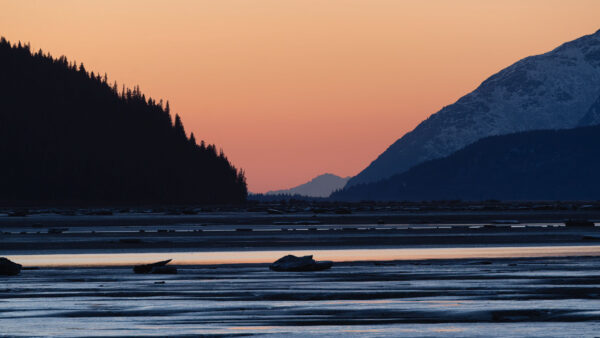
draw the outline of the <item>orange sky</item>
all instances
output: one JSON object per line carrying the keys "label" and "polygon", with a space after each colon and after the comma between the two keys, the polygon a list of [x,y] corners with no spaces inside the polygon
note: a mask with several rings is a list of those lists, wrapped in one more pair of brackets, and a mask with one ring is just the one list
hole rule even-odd
{"label": "orange sky", "polygon": [[394,141],[429,115],[473,89],[487,77],[523,57],[548,51],[561,43],[600,30],[600,0],[512,0],[493,1],[471,0],[360,0],[252,0],[158,1],[138,0],[116,1],[18,1],[0,0],[0,34],[12,41],[29,41],[32,46],[85,64],[87,69],[108,74],[110,79],[132,86],[139,84],[143,92],[157,99],[169,99],[173,111],[181,115],[187,131],[223,149],[235,165],[245,169],[250,191],[257,192],[294,186],[325,172],[346,176],[357,174]]}

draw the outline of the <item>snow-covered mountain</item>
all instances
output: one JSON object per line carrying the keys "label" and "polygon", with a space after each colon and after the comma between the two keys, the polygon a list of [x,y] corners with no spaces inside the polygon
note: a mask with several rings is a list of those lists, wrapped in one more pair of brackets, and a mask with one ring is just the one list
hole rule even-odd
{"label": "snow-covered mountain", "polygon": [[266,192],[266,195],[277,195],[281,194],[288,195],[300,195],[312,197],[327,197],[334,191],[343,188],[346,184],[350,177],[343,178],[333,174],[326,173],[326,174],[321,175],[314,178],[308,182],[290,189],[273,191]]}
{"label": "snow-covered mountain", "polygon": [[485,80],[477,89],[461,98],[455,103],[445,107],[424,121],[393,144],[364,170],[349,181],[347,186],[363,183],[378,181],[407,170],[415,165],[427,160],[444,157],[486,136],[507,134],[522,131],[542,129],[560,129],[600,123],[600,30],[595,33],[564,44],[548,53],[525,58]]}

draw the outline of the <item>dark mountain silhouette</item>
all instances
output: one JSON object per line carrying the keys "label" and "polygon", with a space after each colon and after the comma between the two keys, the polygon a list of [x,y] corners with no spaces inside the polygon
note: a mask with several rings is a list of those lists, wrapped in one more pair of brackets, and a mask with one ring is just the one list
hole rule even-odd
{"label": "dark mountain silhouette", "polygon": [[413,130],[395,142],[365,169],[348,182],[348,186],[363,183],[375,182],[406,171],[412,167],[425,161],[444,157],[484,137],[532,130],[572,128],[600,123],[600,114],[585,115],[600,93],[600,31],[566,43],[547,53],[525,58],[486,79],[477,89],[461,98],[455,103],[445,107],[422,122]]}
{"label": "dark mountain silhouette", "polygon": [[268,195],[299,195],[311,197],[328,197],[333,191],[338,190],[344,187],[349,179],[349,177],[343,178],[333,174],[328,173],[320,175],[308,182],[292,188],[284,190],[270,191],[265,194]]}
{"label": "dark mountain silhouette", "polygon": [[600,200],[600,126],[594,126],[563,130],[532,131],[500,136],[495,136],[482,139],[445,158],[433,160],[418,165],[405,172],[379,182],[352,186],[332,194],[331,199],[352,201],[365,200],[486,200],[490,199],[505,200]]}
{"label": "dark mountain silhouette", "polygon": [[245,201],[247,193],[244,173],[232,166],[221,150],[219,154],[214,145],[197,144],[193,133],[188,139],[179,115],[172,121],[168,103],[157,102],[141,93],[139,88],[118,90],[117,84],[109,85],[106,77],[86,70],[84,66],[69,62],[64,56],[57,59],[40,51],[32,54],[28,45],[12,45],[3,38],[0,41],[0,123],[0,202],[4,204],[34,203],[45,204],[134,204],[233,203]]}

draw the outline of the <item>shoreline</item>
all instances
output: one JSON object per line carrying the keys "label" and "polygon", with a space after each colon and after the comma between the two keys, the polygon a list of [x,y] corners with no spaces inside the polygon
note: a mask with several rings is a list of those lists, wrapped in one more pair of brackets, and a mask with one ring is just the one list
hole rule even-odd
{"label": "shoreline", "polygon": [[49,229],[14,228],[12,232],[3,231],[0,235],[1,248],[0,255],[12,252],[33,252],[42,250],[48,252],[66,251],[70,252],[85,251],[95,251],[104,252],[173,250],[174,251],[222,251],[306,249],[318,248],[325,249],[389,247],[422,247],[537,245],[581,245],[600,244],[600,227],[588,227],[576,228],[560,226],[477,226],[441,227],[435,226],[417,227],[374,226],[362,228],[325,226],[313,226],[309,229],[291,229],[287,228],[259,230],[248,226],[228,231],[200,229],[196,226],[181,226],[176,230],[167,228],[150,230],[133,228],[128,231],[111,231],[112,227],[96,227],[92,231],[70,232],[68,227],[57,230]]}
{"label": "shoreline", "polygon": [[[69,216],[54,214],[36,214],[16,217],[0,216],[0,256],[15,257],[44,257],[50,259],[65,256],[138,256],[136,261],[128,261],[128,265],[161,260],[179,255],[183,258],[173,264],[182,264],[185,254],[188,264],[200,261],[204,264],[257,263],[269,263],[288,253],[299,252],[303,255],[314,254],[317,260],[350,261],[381,261],[408,260],[416,253],[430,252],[418,259],[461,258],[458,252],[480,252],[478,258],[503,257],[490,254],[496,250],[511,251],[514,257],[532,257],[528,255],[516,256],[516,249],[540,248],[538,255],[548,256],[562,248],[578,248],[579,252],[570,252],[576,256],[582,250],[595,250],[584,254],[600,255],[600,226],[566,227],[559,218],[574,212],[579,215],[597,214],[597,211],[552,211],[532,212],[434,212],[418,213],[396,212],[358,212],[345,215],[313,215],[309,213],[271,214],[264,212],[226,212],[195,215],[136,214],[86,215]],[[415,223],[391,224],[378,217],[403,218],[410,214]],[[548,218],[548,221],[533,222],[522,216]],[[354,252],[356,256],[339,258],[341,252]],[[219,223],[195,223],[200,220],[219,219]],[[190,259],[193,255],[213,258],[203,261]],[[378,252],[396,252],[391,256],[374,256]],[[245,256],[262,254],[262,258],[252,260]],[[433,217],[442,221],[435,223],[428,223]],[[223,260],[228,255],[239,258]],[[326,257],[319,257],[318,253],[327,253]],[[360,224],[368,218],[371,223]],[[446,252],[446,256],[440,256],[439,252]],[[568,254],[560,251],[560,257]]]}
{"label": "shoreline", "polygon": [[51,227],[61,226],[72,227],[101,226],[105,227],[120,226],[152,226],[201,225],[233,227],[238,226],[309,225],[323,224],[334,225],[405,224],[462,224],[493,223],[497,221],[511,221],[541,223],[561,223],[568,219],[586,219],[600,221],[600,204],[595,202],[576,207],[570,204],[561,205],[548,209],[533,209],[517,203],[510,208],[493,204],[491,206],[465,202],[454,207],[434,208],[430,205],[418,207],[386,207],[368,204],[351,205],[326,209],[318,205],[305,208],[268,204],[257,211],[242,209],[218,211],[203,211],[199,208],[160,212],[120,211],[116,209],[86,209],[51,211],[43,209],[28,211],[21,215],[18,211],[8,211],[0,212],[0,229],[8,227],[32,227],[36,226]]}

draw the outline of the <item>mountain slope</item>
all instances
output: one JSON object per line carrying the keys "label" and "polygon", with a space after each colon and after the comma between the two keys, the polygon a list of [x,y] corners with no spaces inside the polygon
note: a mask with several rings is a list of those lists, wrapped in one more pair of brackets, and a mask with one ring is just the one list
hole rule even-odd
{"label": "mountain slope", "polygon": [[0,111],[0,156],[3,164],[0,168],[0,204],[117,204],[232,203],[244,201],[247,193],[244,174],[231,165],[223,153],[217,154],[215,146],[197,145],[193,135],[188,138],[179,117],[172,121],[168,106],[145,97],[138,89],[118,91],[116,83],[111,87],[104,78],[86,71],[83,65],[70,64],[65,57],[55,59],[41,52],[31,53],[28,46],[13,46],[4,39],[0,39],[0,91],[2,99]]}
{"label": "mountain slope", "polygon": [[314,197],[328,197],[332,192],[344,187],[350,178],[348,177],[344,178],[331,174],[327,173],[314,178],[310,181],[296,187],[284,190],[270,191],[265,194],[267,195],[300,195]]}
{"label": "mountain slope", "polygon": [[584,117],[595,100],[600,94],[600,31],[564,44],[549,53],[525,58],[485,80],[477,89],[461,98],[455,103],[444,108],[431,116],[393,144],[364,170],[349,181],[348,186],[380,180],[405,171],[415,165],[424,161],[446,156],[457,150],[486,136],[499,135],[528,130],[572,128],[581,125],[599,123],[600,119],[597,115]]}
{"label": "mountain slope", "polygon": [[579,124],[580,126],[584,126],[600,124],[600,97],[597,98],[597,99],[592,105],[585,116],[580,120]]}
{"label": "mountain slope", "polygon": [[566,130],[555,130],[533,131],[484,138],[444,158],[429,161],[418,165],[405,172],[379,182],[352,186],[333,194],[330,198],[338,200],[484,200],[490,199],[511,200],[600,200],[600,125]]}

